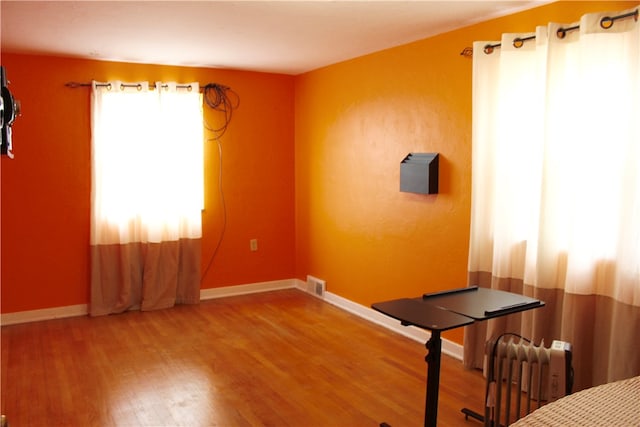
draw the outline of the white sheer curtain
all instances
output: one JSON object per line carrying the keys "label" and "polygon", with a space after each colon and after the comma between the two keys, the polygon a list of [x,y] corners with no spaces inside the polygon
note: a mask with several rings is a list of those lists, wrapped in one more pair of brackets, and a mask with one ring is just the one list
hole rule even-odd
{"label": "white sheer curtain", "polygon": [[147,82],[125,83],[116,81],[103,84],[92,82],[92,198],[91,231],[92,263],[91,314],[96,315],[122,311],[134,308],[153,309],[168,307],[177,302],[199,302],[201,217],[203,202],[203,123],[202,102],[197,83],[178,85],[174,83],[158,83],[151,89]]}
{"label": "white sheer curtain", "polygon": [[[474,43],[473,94],[472,208],[469,265],[469,283],[534,295],[546,301],[547,307],[468,329],[465,339],[465,365],[480,367],[485,338],[506,330],[537,340],[561,339],[573,343],[577,388],[640,374],[640,342],[636,331],[640,330],[640,125],[640,26],[634,18],[617,19],[609,29],[602,28],[601,19],[635,12],[631,10],[584,15],[578,24],[550,24],[531,34],[504,34],[500,44],[491,54],[483,51],[493,42]],[[532,37],[517,48],[513,40]],[[564,32],[559,30],[579,25],[579,29]]]}

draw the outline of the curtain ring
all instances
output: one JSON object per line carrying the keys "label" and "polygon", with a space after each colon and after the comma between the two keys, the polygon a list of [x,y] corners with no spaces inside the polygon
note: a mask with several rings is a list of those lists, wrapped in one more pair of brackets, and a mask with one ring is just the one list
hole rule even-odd
{"label": "curtain ring", "polygon": [[142,90],[142,86],[139,82],[137,85],[137,90],[140,91]]}
{"label": "curtain ring", "polygon": [[600,24],[601,28],[606,29],[608,29],[612,27],[614,23],[614,20],[610,17],[606,16],[608,17],[603,17],[600,22]]}
{"label": "curtain ring", "polygon": [[486,44],[483,50],[485,54],[489,54],[493,53],[494,49],[494,47],[492,45],[488,44]]}
{"label": "curtain ring", "polygon": [[524,40],[521,38],[515,38],[513,41],[513,46],[516,48],[521,48],[524,44]]}
{"label": "curtain ring", "polygon": [[112,87],[112,84],[110,83],[108,83],[107,86],[106,85],[108,91],[111,91]]}
{"label": "curtain ring", "polygon": [[121,83],[120,88],[121,92],[122,91],[125,89],[125,85]]}
{"label": "curtain ring", "polygon": [[564,39],[566,36],[566,30],[563,28],[559,28],[556,33],[557,37],[560,39]]}
{"label": "curtain ring", "polygon": [[192,85],[188,85],[187,90],[189,92],[193,91],[192,90]]}

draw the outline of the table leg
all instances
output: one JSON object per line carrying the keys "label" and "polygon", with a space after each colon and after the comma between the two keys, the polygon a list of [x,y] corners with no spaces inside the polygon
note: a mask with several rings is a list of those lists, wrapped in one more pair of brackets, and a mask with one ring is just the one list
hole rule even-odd
{"label": "table leg", "polygon": [[436,427],[437,423],[438,398],[439,390],[439,382],[441,358],[441,340],[440,331],[431,331],[431,336],[425,345],[428,351],[425,360],[428,366],[427,375],[426,398],[424,424],[425,427]]}

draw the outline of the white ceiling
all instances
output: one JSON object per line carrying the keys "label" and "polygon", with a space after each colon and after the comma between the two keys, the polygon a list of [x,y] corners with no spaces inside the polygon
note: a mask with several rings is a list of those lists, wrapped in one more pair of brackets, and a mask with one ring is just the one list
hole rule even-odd
{"label": "white ceiling", "polygon": [[294,75],[391,47],[397,46],[499,16],[538,6],[549,1],[432,1],[424,0],[402,1],[334,1],[328,0],[298,1],[61,1],[0,0],[1,14],[1,46],[4,51],[56,55],[128,62],[225,68],[289,74]]}

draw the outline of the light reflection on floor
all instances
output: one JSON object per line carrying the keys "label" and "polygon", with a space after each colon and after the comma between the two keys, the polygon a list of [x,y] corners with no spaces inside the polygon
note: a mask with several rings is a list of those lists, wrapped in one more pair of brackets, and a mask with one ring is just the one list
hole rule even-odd
{"label": "light reflection on floor", "polygon": [[177,364],[172,364],[173,372],[167,365],[155,364],[131,374],[126,374],[120,377],[118,384],[111,389],[111,394],[107,403],[115,425],[199,426],[216,425],[217,408],[226,407],[221,401],[224,395],[219,388],[211,382],[210,374],[200,367]]}

